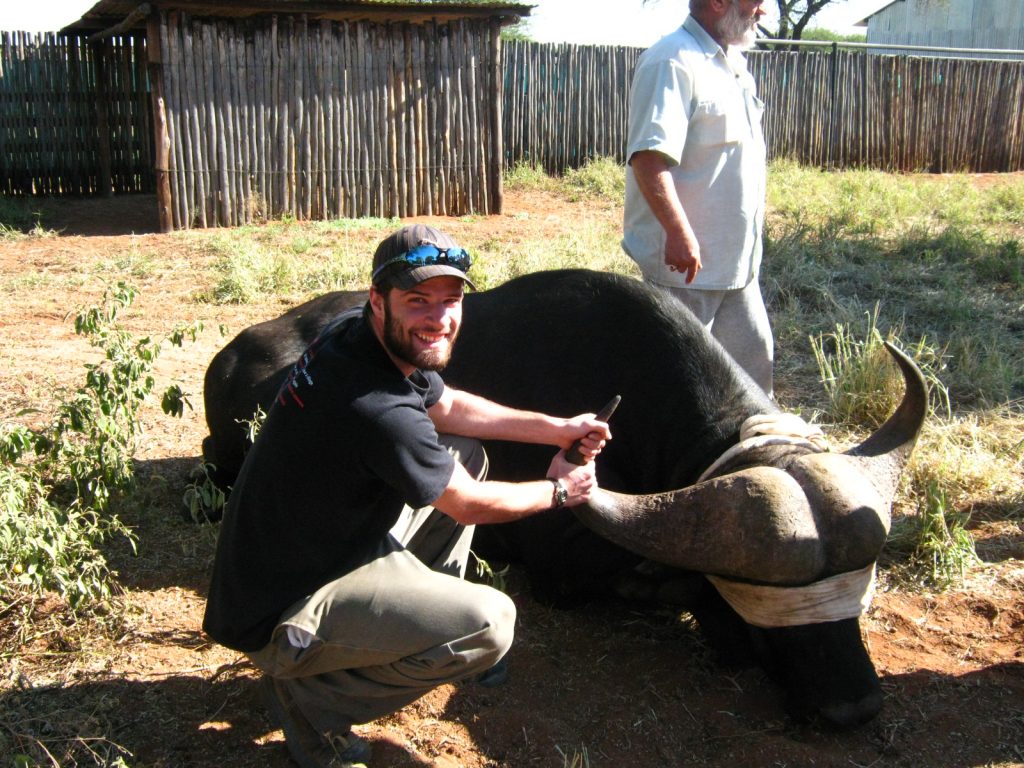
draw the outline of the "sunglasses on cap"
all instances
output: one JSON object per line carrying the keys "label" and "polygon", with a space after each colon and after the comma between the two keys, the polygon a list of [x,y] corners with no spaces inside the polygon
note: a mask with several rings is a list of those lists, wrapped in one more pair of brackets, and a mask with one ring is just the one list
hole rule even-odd
{"label": "sunglasses on cap", "polygon": [[448,265],[466,273],[472,263],[472,258],[467,251],[459,247],[441,248],[432,244],[422,244],[410,250],[385,262],[374,271],[371,277],[371,282],[376,283],[381,275],[392,266],[401,264],[413,267],[436,265]]}

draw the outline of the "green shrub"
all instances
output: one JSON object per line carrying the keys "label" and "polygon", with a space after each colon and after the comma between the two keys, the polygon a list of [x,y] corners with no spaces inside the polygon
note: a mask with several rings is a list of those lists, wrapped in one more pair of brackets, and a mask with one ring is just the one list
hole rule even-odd
{"label": "green shrub", "polygon": [[917,581],[927,586],[943,589],[962,583],[969,569],[980,562],[973,537],[966,528],[968,517],[953,510],[945,493],[936,481],[928,484],[918,513],[901,519],[891,535],[890,544],[893,549],[902,550],[911,556],[907,567]]}
{"label": "green shrub", "polygon": [[[134,289],[120,283],[112,292],[108,291],[102,304],[77,314],[74,330],[104,352],[103,362],[86,364],[85,383],[59,403],[53,423],[38,429],[15,424],[0,424],[0,486],[5,514],[0,519],[0,567],[7,576],[0,584],[0,594],[23,588],[37,594],[52,589],[76,608],[110,597],[112,575],[99,546],[113,535],[125,536],[134,546],[134,536],[109,509],[112,496],[130,490],[134,480],[132,457],[139,428],[139,410],[156,384],[150,370],[160,353],[160,345],[149,338],[134,339],[115,323],[119,310],[130,306],[136,295]],[[175,386],[163,394],[164,411],[180,415],[188,404],[187,396]],[[186,336],[194,338],[202,326],[176,329],[167,339],[179,347]]]}
{"label": "green shrub", "polygon": [[193,480],[186,485],[182,500],[190,519],[194,522],[203,522],[211,520],[218,520],[223,516],[223,512],[226,505],[226,492],[212,480],[211,474],[216,468],[210,463],[202,462],[193,474]]}
{"label": "green shrub", "polygon": [[540,167],[525,161],[521,161],[506,171],[503,176],[503,182],[509,189],[528,189],[553,191],[558,182],[553,179]]}
{"label": "green shrub", "polygon": [[47,236],[53,234],[52,230],[48,230],[43,227],[40,220],[41,214],[30,209],[28,200],[0,197],[0,240],[19,238],[29,235],[36,236]]}
{"label": "green shrub", "polygon": [[610,202],[617,203],[623,200],[625,192],[625,168],[611,157],[595,157],[587,160],[581,168],[566,170],[564,177],[565,184],[571,190],[577,191],[579,195],[570,195],[570,199],[575,199],[579,196],[604,199]]}
{"label": "green shrub", "polygon": [[37,594],[51,589],[62,595],[73,608],[111,596],[111,573],[98,545],[116,535],[122,535],[134,544],[133,534],[114,516],[103,516],[97,509],[75,502],[60,506],[50,501],[51,490],[35,466],[17,467],[3,464],[0,468],[0,498],[5,515],[0,525],[0,563],[8,575],[0,584],[0,593],[6,598],[11,588],[23,588]]}
{"label": "green shrub", "polygon": [[[904,391],[903,378],[897,367],[893,365],[878,326],[878,307],[868,316],[865,333],[858,339],[850,329],[840,323],[833,332],[811,337],[810,342],[830,405],[829,417],[834,422],[850,426],[862,426],[874,429],[881,425],[901,402]],[[922,339],[906,351],[921,368],[930,387],[931,411],[933,416],[938,408],[947,419],[951,414],[948,393],[937,374],[942,364],[942,357]],[[889,332],[887,340],[898,347],[898,328]]]}

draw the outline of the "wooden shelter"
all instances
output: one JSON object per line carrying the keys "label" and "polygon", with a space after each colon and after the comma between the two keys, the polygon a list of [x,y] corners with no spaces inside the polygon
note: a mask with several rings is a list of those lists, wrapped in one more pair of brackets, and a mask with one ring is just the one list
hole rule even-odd
{"label": "wooden shelter", "polygon": [[529,13],[529,6],[507,4],[429,3],[311,0],[101,0],[64,32],[89,33],[91,42],[124,35],[145,35],[151,93],[155,172],[161,229],[235,225],[285,214],[300,219],[370,216],[456,215],[500,212],[502,199],[502,86],[500,28]]}

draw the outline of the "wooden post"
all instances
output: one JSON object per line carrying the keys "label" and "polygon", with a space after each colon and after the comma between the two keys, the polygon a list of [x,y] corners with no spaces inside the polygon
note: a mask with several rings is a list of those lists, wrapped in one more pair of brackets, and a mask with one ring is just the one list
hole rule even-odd
{"label": "wooden post", "polygon": [[502,110],[504,95],[503,85],[504,73],[502,43],[500,35],[501,25],[497,22],[492,22],[490,40],[491,55],[490,62],[492,85],[490,97],[492,101],[491,120],[490,130],[492,139],[491,160],[492,188],[490,214],[501,214],[503,206],[503,168],[504,162],[503,151],[503,119]]}
{"label": "wooden post", "polygon": [[107,76],[110,41],[100,41],[93,44],[96,77],[97,147],[99,166],[98,191],[101,196],[108,197],[113,195],[111,164],[111,142],[109,120],[109,93],[107,85]]}
{"label": "wooden post", "polygon": [[165,233],[173,230],[173,207],[168,172],[170,148],[170,139],[167,126],[162,69],[162,53],[160,43],[160,17],[158,11],[154,11],[147,17],[147,39],[148,71],[151,87],[151,105],[153,113],[153,121],[155,156],[154,160],[159,230]]}
{"label": "wooden post", "polygon": [[[118,24],[89,36],[87,41],[93,48],[95,54],[97,83],[97,111],[98,151],[100,162],[99,192],[105,196],[113,195],[112,173],[111,169],[109,92],[107,88],[107,67],[112,49],[109,41],[112,37],[130,32],[137,22],[151,13],[149,3],[143,3],[130,13]],[[122,82],[127,82],[131,78],[121,77]]]}
{"label": "wooden post", "polygon": [[829,86],[829,119],[827,129],[827,155],[826,166],[828,170],[834,170],[836,167],[837,144],[839,131],[837,123],[838,119],[838,60],[839,56],[838,43],[833,42],[831,48]]}

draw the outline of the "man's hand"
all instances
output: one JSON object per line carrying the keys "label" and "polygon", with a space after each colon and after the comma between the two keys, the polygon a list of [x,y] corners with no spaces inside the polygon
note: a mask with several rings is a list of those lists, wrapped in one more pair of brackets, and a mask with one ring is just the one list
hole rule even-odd
{"label": "man's hand", "polygon": [[569,507],[585,503],[597,487],[595,464],[591,461],[581,467],[566,461],[564,449],[557,453],[550,464],[547,475],[548,479],[560,480],[568,493],[564,506]]}
{"label": "man's hand", "polygon": [[594,413],[590,413],[577,416],[565,421],[561,438],[558,443],[561,448],[568,449],[579,439],[579,451],[586,463],[592,461],[601,451],[611,436],[610,428],[607,422],[597,419]]}
{"label": "man's hand", "polygon": [[[586,502],[597,485],[594,460],[612,436],[607,422],[597,418],[595,414],[587,413],[566,420],[563,428],[562,449],[554,457],[548,469],[547,478],[561,481],[568,494],[564,506],[574,506]],[[583,466],[567,461],[566,450],[578,442],[577,448],[584,461]]]}
{"label": "man's hand", "polygon": [[[450,428],[453,433],[486,439],[512,440],[557,446],[561,449],[552,462],[547,477],[561,480],[567,492],[566,506],[584,503],[596,487],[594,460],[611,436],[607,422],[597,419],[593,413],[566,418],[508,408],[476,396],[446,387],[447,405],[440,401],[428,412],[439,429]],[[549,510],[553,498],[553,486],[547,479],[522,482],[480,481],[472,477],[461,464],[456,463],[450,480],[444,491],[433,503],[436,508],[464,525],[507,522]],[[565,452],[578,439],[584,467],[566,461]]]}
{"label": "man's hand", "polygon": [[686,284],[692,283],[702,266],[700,247],[696,238],[688,226],[680,230],[667,231],[664,260],[671,270],[686,273]]}

